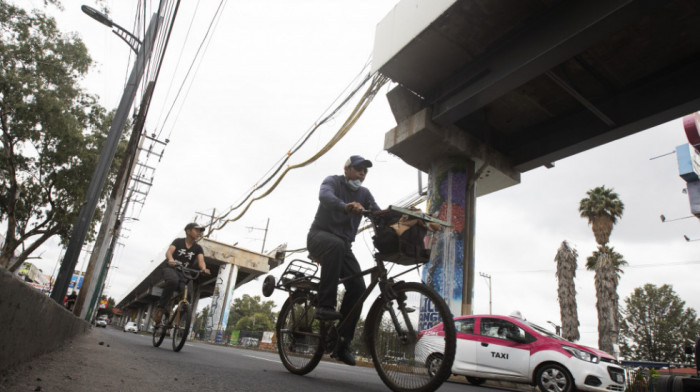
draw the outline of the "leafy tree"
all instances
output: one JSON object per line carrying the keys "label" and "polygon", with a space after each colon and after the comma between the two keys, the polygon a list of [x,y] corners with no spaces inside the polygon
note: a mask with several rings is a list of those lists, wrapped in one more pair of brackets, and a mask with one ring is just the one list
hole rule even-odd
{"label": "leafy tree", "polygon": [[700,332],[700,322],[694,309],[685,307],[686,303],[678,296],[670,285],[665,284],[659,287],[649,283],[641,287],[636,288],[630,296],[624,300],[626,316],[621,323],[621,354],[629,359],[671,362],[684,362],[688,360],[684,351],[685,345],[694,343]]}
{"label": "leafy tree", "polygon": [[555,261],[557,264],[556,276],[558,283],[558,298],[560,309],[560,315],[562,326],[562,337],[571,341],[576,341],[580,339],[579,327],[580,323],[578,318],[576,298],[576,292],[574,279],[576,275],[578,252],[574,249],[572,249],[566,241],[563,241],[555,257]]}
{"label": "leafy tree", "polygon": [[619,254],[607,253],[613,249],[607,247],[613,227],[624,211],[624,205],[617,194],[612,189],[601,186],[588,191],[586,197],[580,201],[579,209],[580,217],[587,218],[592,227],[596,241],[599,245],[598,251],[594,252],[592,268],[587,263],[587,268],[595,270],[596,303],[598,318],[598,333],[599,349],[608,352],[613,352],[613,345],[617,340],[619,321],[617,286],[619,281],[619,276],[616,272],[616,268],[613,264],[617,256],[624,262]]}
{"label": "leafy tree", "polygon": [[206,322],[210,309],[209,305],[201,310],[203,311],[196,313],[194,324],[193,327],[193,331],[200,337],[205,335],[206,331]]}
{"label": "leafy tree", "polygon": [[353,339],[350,345],[350,350],[356,353],[361,356],[365,357],[369,357],[371,355],[369,349],[366,344],[364,337],[365,321],[362,317],[358,321],[354,334]]}
{"label": "leafy tree", "polygon": [[249,316],[245,316],[240,319],[235,325],[235,330],[246,331],[274,331],[274,325],[270,318],[268,314],[260,313],[256,313]]}
{"label": "leafy tree", "polygon": [[252,297],[246,294],[239,298],[234,299],[233,303],[230,309],[229,317],[227,323],[227,331],[234,329],[238,329],[237,326],[241,319],[248,317],[251,325],[252,325],[252,320],[256,320],[256,324],[260,322],[258,319],[250,317],[260,314],[269,320],[270,329],[265,329],[269,331],[273,330],[276,320],[277,314],[273,310],[275,306],[275,302],[270,300],[262,302],[260,295]]}
{"label": "leafy tree", "polygon": [[[86,93],[79,84],[92,63],[84,44],[76,35],[60,33],[54,19],[38,11],[30,13],[0,0],[0,220],[6,224],[5,242],[0,250],[0,265],[12,271],[16,270],[28,256],[51,237],[58,235],[64,244],[68,242],[72,227],[83,201],[110,124],[112,115],[97,103],[97,98]],[[94,237],[94,223],[102,218],[99,207],[91,226],[88,239]]]}

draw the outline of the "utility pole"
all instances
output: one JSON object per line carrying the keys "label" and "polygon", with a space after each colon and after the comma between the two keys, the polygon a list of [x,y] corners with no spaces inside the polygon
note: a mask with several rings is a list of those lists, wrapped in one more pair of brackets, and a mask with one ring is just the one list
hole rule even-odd
{"label": "utility pole", "polygon": [[200,212],[194,212],[198,215],[209,217],[210,220],[208,226],[207,224],[207,229],[210,234],[214,221],[216,217],[216,210],[214,207],[211,214],[208,214]]}
{"label": "utility pole", "polygon": [[[143,45],[137,38],[103,14],[87,6],[83,6],[82,10],[87,14],[101,23],[113,29],[114,32],[129,44],[132,49],[137,52],[136,60],[132,69],[107,137],[86,193],[86,199],[80,210],[74,225],[51,297],[55,302],[62,304],[65,295],[82,247],[88,232],[118,146],[130,110],[132,106],[141,80],[151,55],[158,19],[155,13],[151,19],[145,41]],[[130,37],[125,39],[123,35]]]}
{"label": "utility pole", "polygon": [[263,229],[250,226],[247,227],[250,231],[255,230],[264,230],[264,236],[261,251],[260,253],[263,254],[264,252],[266,240],[266,237],[268,232],[269,222],[269,218],[267,218],[267,220],[266,227]]}
{"label": "utility pole", "polygon": [[492,293],[491,276],[488,274],[480,272],[479,275],[487,279],[489,291],[489,314],[492,314]]}
{"label": "utility pole", "polygon": [[138,145],[142,140],[141,136],[145,120],[145,114],[153,91],[154,83],[150,82],[142,99],[140,110],[125,153],[118,171],[117,176],[107,203],[103,220],[95,242],[95,250],[91,256],[85,275],[86,290],[81,290],[75,305],[74,313],[87,321],[91,320],[94,307],[102,290],[100,282],[103,282],[112,257],[113,243],[119,235],[124,218],[124,213],[120,209],[126,210],[128,202],[124,203],[124,195],[132,172],[136,165],[138,152]]}

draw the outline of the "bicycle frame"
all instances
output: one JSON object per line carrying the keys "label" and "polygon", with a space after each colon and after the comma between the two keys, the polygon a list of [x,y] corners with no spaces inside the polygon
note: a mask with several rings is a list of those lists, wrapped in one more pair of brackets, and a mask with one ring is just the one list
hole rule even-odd
{"label": "bicycle frame", "polygon": [[179,321],[181,306],[183,303],[189,305],[191,304],[187,299],[188,288],[188,284],[186,284],[181,297],[177,304],[175,302],[177,299],[177,297],[173,297],[170,301],[170,310],[176,307],[176,311],[172,313],[168,319],[168,326],[172,326],[174,321],[174,324],[178,324],[180,320]]}
{"label": "bicycle frame", "polygon": [[[381,295],[393,300],[394,296],[390,291],[389,283],[392,283],[395,278],[420,267],[416,266],[395,276],[389,277],[388,273],[383,261],[375,257],[376,265],[359,273],[340,279],[339,284],[354,278],[371,274],[370,283],[347,315],[338,324],[337,329],[340,330],[348,323],[352,316],[356,315],[361,309],[364,303],[376,286],[379,286]],[[393,309],[390,312],[395,325],[398,329],[399,324]]]}
{"label": "bicycle frame", "polygon": [[[181,295],[179,301],[177,296],[172,297],[169,302],[169,309],[177,308],[174,313],[169,315],[167,324],[168,328],[173,325],[173,320],[177,325],[179,322],[180,312],[182,304],[190,305],[190,302],[188,300],[188,290],[190,282],[196,280],[199,276],[199,270],[192,270],[181,265],[179,265],[180,271],[182,271],[187,281],[185,285]],[[192,275],[193,271],[197,275]]]}

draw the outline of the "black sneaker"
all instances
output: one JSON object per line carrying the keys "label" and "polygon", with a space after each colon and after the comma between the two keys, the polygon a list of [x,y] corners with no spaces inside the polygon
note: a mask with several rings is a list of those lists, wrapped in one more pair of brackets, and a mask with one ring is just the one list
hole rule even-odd
{"label": "black sneaker", "polygon": [[333,309],[328,307],[317,307],[315,315],[315,318],[321,320],[338,320],[342,318],[341,314]]}
{"label": "black sneaker", "polygon": [[347,346],[341,346],[340,348],[331,354],[331,358],[338,360],[350,366],[355,366],[356,362],[354,356],[351,352]]}

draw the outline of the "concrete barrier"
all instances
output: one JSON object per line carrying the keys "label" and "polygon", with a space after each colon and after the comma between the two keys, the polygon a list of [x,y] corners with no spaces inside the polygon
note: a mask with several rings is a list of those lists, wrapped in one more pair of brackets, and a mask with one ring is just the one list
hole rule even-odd
{"label": "concrete barrier", "polygon": [[21,281],[0,266],[0,372],[8,369],[37,356],[56,349],[78,334],[84,334],[90,330],[89,323],[73,315],[70,311],[59,305],[49,297]]}

